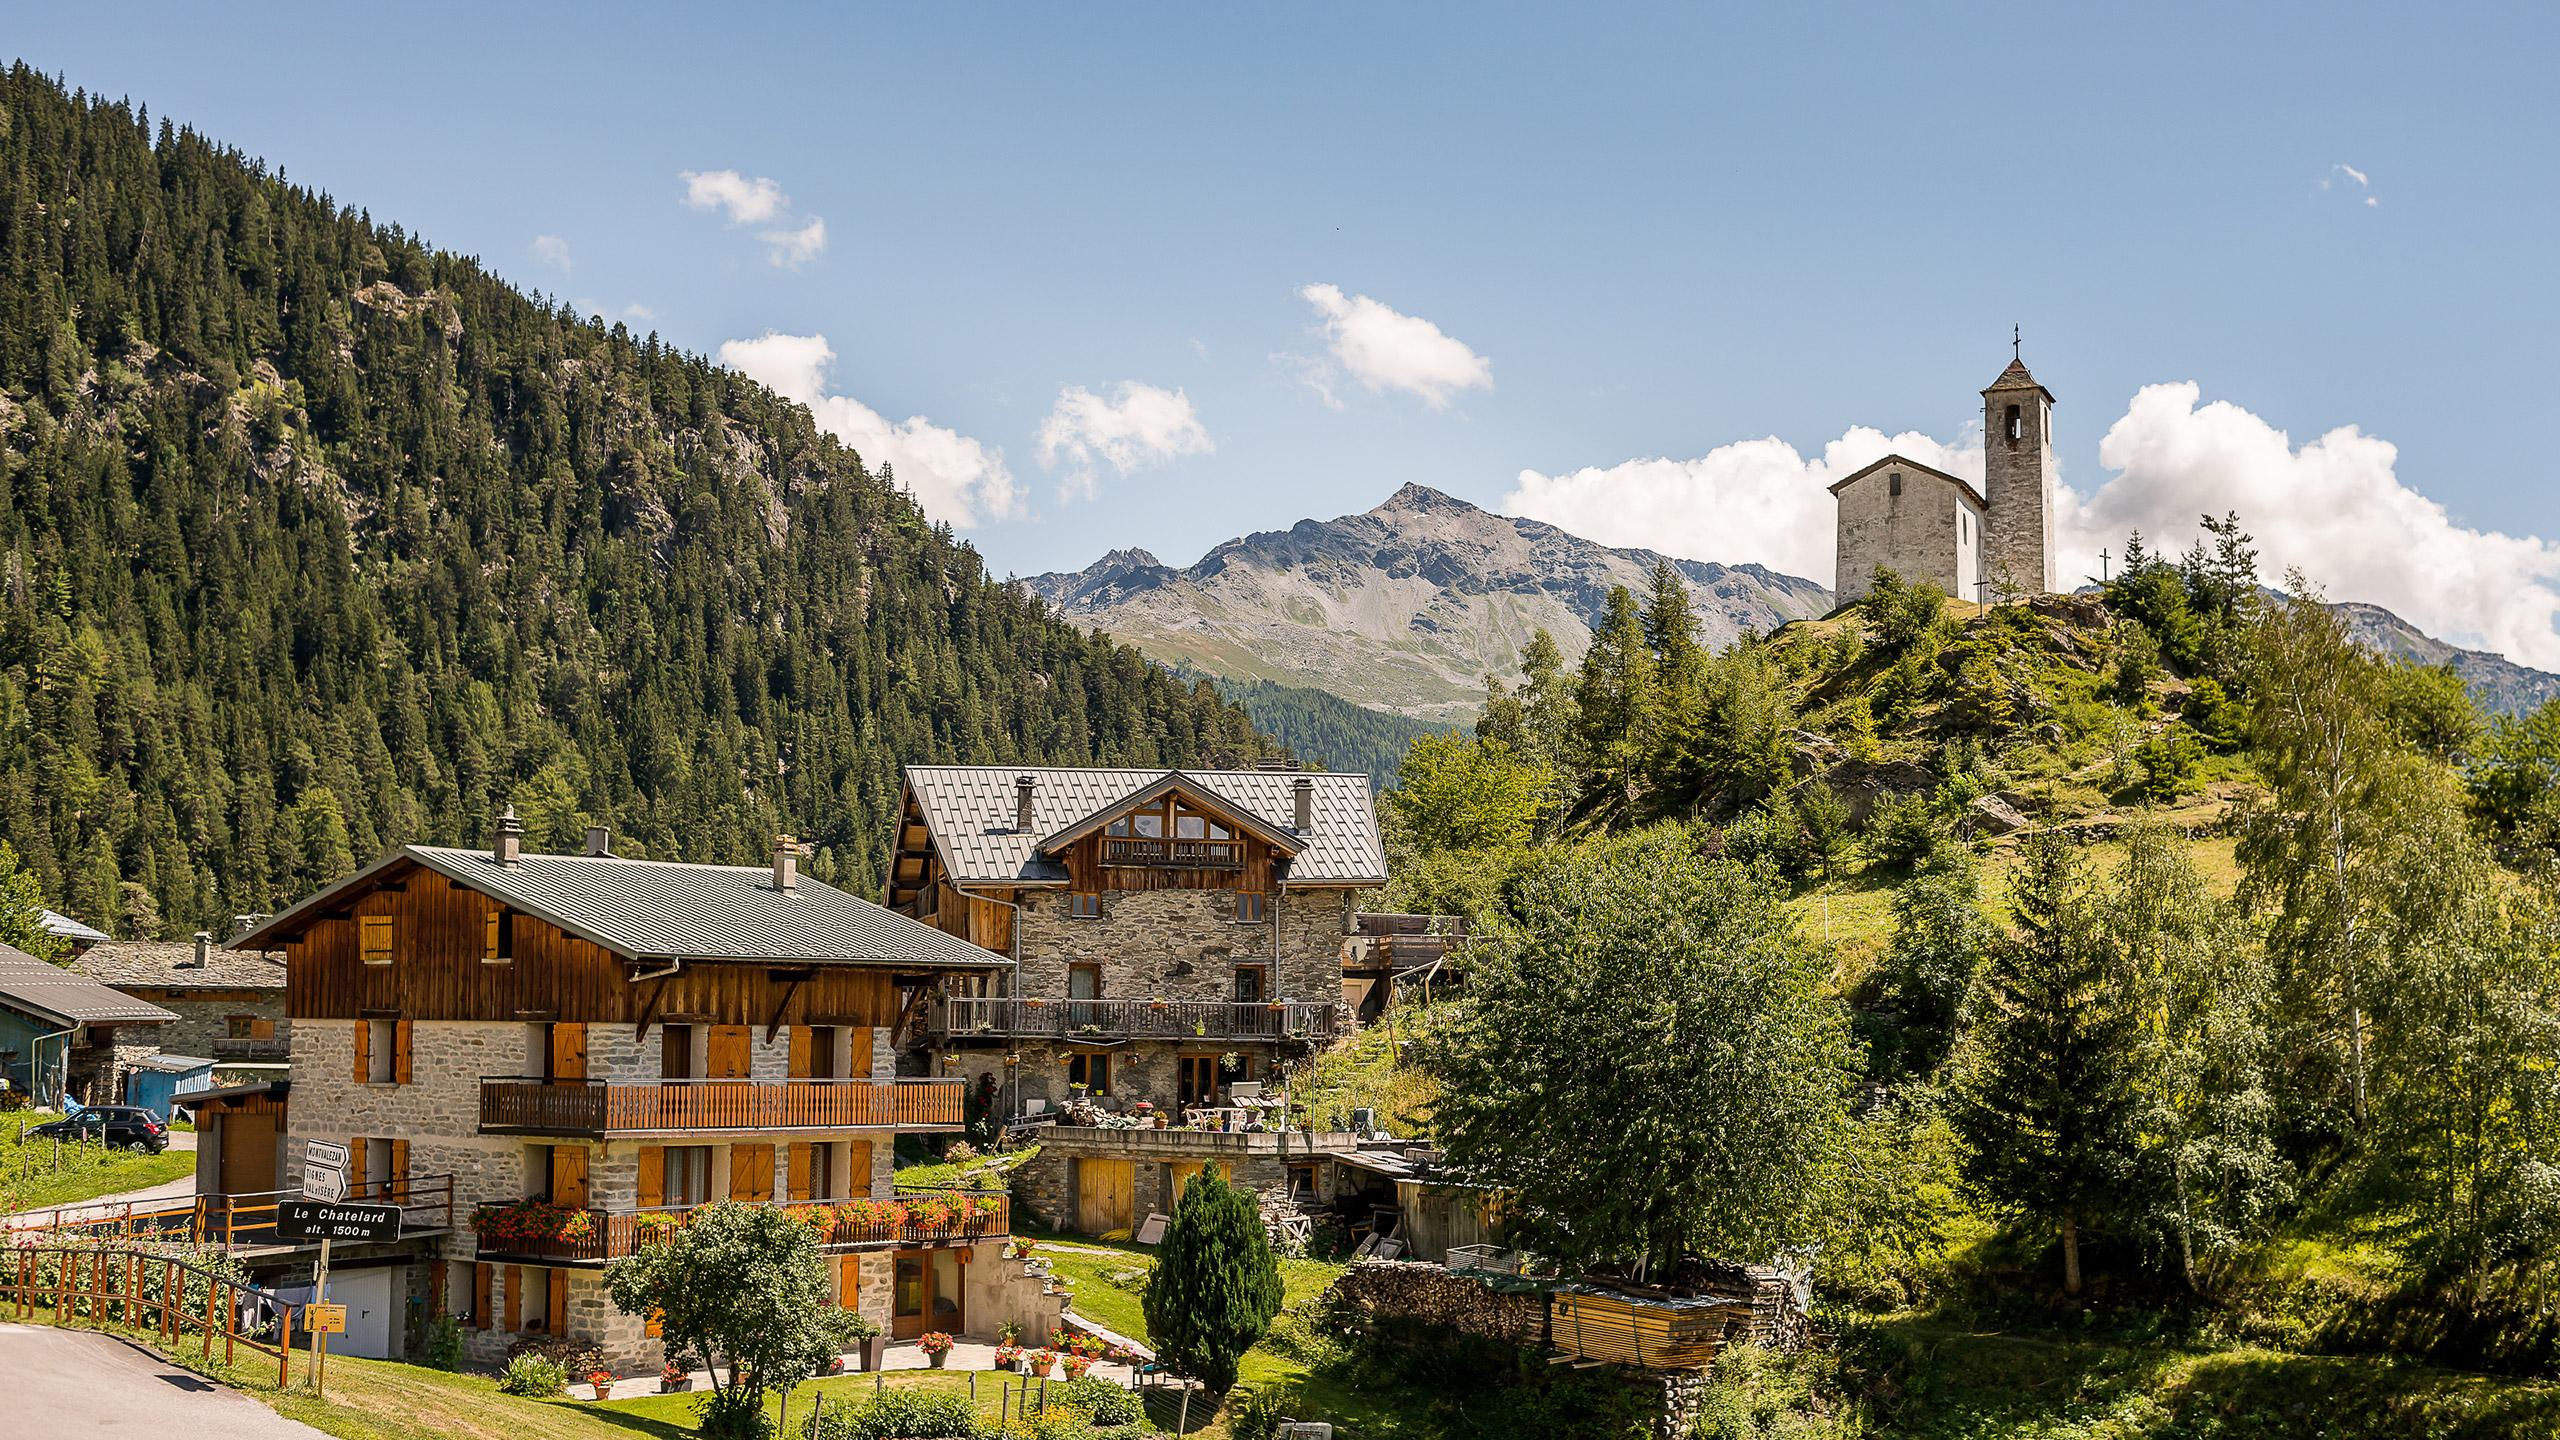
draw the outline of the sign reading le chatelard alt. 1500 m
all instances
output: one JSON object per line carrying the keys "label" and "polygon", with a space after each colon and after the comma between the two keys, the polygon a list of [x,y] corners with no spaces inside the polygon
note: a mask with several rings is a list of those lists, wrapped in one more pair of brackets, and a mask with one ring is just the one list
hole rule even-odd
{"label": "sign reading le chatelard alt. 1500 m", "polygon": [[276,1227],[279,1238],[291,1241],[392,1241],[399,1238],[402,1213],[397,1205],[304,1201],[280,1201],[277,1207]]}

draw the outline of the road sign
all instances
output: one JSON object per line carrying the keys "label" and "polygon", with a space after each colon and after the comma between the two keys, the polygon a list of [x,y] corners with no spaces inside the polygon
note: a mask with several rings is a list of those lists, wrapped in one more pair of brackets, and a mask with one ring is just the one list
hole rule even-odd
{"label": "road sign", "polygon": [[311,1201],[337,1202],[345,1199],[345,1170],[349,1156],[347,1147],[341,1143],[318,1140],[307,1140],[303,1177],[303,1194]]}
{"label": "road sign", "polygon": [[307,1332],[315,1334],[344,1334],[346,1326],[347,1307],[343,1304],[325,1304],[315,1303],[303,1306],[302,1317]]}
{"label": "road sign", "polygon": [[275,1227],[279,1238],[291,1241],[391,1241],[399,1239],[402,1215],[399,1206],[303,1200],[278,1202]]}

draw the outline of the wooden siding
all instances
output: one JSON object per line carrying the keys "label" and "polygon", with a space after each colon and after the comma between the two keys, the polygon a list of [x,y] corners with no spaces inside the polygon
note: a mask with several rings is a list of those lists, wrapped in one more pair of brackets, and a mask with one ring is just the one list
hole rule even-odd
{"label": "wooden siding", "polygon": [[[351,900],[344,918],[320,919],[284,946],[288,975],[287,1014],[294,1019],[384,1018],[499,1021],[542,1019],[625,1024],[668,1020],[763,1027],[781,1024],[890,1025],[899,1013],[894,983],[888,970],[855,966],[690,962],[675,976],[631,982],[619,957],[522,911],[513,922],[514,961],[503,965],[484,964],[486,920],[495,901],[454,885],[434,871],[412,866],[392,880],[406,882],[403,890],[380,890]],[[389,916],[394,923],[393,964],[367,966],[358,959],[357,917]]]}

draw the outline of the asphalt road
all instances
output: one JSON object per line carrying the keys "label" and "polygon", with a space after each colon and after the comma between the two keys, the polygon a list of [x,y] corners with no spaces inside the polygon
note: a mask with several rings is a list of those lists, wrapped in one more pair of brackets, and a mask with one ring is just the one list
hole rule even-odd
{"label": "asphalt road", "polygon": [[0,1432],[55,1440],[327,1440],[325,1432],[282,1417],[254,1399],[173,1366],[137,1346],[103,1334],[0,1322],[0,1395],[6,1398]]}

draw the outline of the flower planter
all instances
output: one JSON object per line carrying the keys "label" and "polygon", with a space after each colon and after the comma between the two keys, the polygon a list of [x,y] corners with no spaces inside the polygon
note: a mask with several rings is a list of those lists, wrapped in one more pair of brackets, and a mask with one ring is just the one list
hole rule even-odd
{"label": "flower planter", "polygon": [[861,1369],[867,1372],[877,1372],[884,1369],[885,1346],[888,1342],[886,1336],[872,1336],[859,1341],[858,1355]]}

